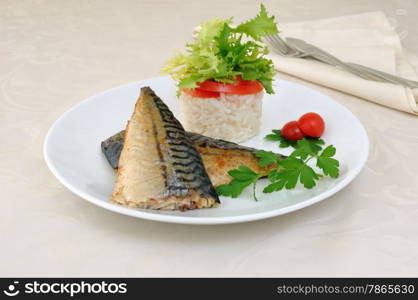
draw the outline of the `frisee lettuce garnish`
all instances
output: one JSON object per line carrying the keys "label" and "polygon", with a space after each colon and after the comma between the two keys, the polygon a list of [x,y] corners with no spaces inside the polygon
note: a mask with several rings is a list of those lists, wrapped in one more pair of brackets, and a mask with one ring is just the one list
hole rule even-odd
{"label": "frisee lettuce garnish", "polygon": [[269,52],[268,47],[259,43],[263,36],[279,33],[274,16],[269,17],[265,6],[261,3],[260,12],[256,17],[235,27],[231,26],[233,19],[214,19],[201,24],[201,28],[194,42],[186,45],[187,54],[180,52],[166,63],[162,70],[163,73],[169,74],[177,81],[178,93],[184,88],[191,89],[198,87],[197,83],[203,82],[209,79],[218,82],[233,83],[238,74],[245,80],[258,80],[269,94],[274,93],[272,83],[275,73],[273,62],[264,56]]}

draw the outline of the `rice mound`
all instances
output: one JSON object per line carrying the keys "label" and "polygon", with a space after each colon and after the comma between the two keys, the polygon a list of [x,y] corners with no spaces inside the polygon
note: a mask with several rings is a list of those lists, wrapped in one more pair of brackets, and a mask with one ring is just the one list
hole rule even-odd
{"label": "rice mound", "polygon": [[214,138],[222,139],[238,143],[245,141],[258,134],[261,124],[263,91],[259,93],[247,95],[230,95],[221,93],[220,98],[196,98],[186,93],[182,93],[180,99],[181,121],[186,130],[208,136]]}

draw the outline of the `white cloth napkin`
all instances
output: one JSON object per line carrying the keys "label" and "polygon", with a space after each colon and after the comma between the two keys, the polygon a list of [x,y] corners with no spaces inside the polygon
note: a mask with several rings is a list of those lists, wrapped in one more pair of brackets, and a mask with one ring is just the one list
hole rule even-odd
{"label": "white cloth napkin", "polygon": [[[412,66],[408,61],[408,57],[401,44],[399,36],[390,24],[383,12],[372,12],[355,15],[345,16],[335,18],[293,23],[285,23],[280,26],[281,34],[286,37],[299,38],[324,50],[344,61],[357,63],[412,80],[418,80],[417,74]],[[294,76],[365,99],[392,108],[418,115],[418,89],[412,89],[389,83],[385,83],[366,80],[332,66],[320,62],[298,58],[283,57],[271,51],[269,56],[273,61],[277,70]]]}

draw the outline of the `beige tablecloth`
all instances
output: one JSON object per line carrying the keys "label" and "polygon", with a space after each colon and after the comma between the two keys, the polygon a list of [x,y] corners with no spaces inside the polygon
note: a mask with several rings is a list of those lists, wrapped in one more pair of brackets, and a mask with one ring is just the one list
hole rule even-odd
{"label": "beige tablecloth", "polygon": [[[42,143],[49,126],[64,112],[87,97],[115,86],[157,75],[163,62],[190,37],[190,30],[198,23],[209,18],[236,15],[239,21],[251,16],[259,9],[254,1],[146,1],[129,0],[119,1],[25,1],[3,0],[0,4],[0,85],[0,184],[1,190],[0,213],[0,276],[418,276],[418,175],[418,117],[393,110],[329,89],[313,85],[284,75],[279,77],[305,84],[330,96],[353,112],[363,123],[370,137],[371,147],[369,159],[364,170],[349,186],[332,197],[315,205],[293,213],[258,222],[220,226],[193,226],[166,224],[132,218],[107,211],[92,205],[68,191],[48,170],[42,157]],[[397,4],[393,1],[321,1],[265,1],[266,6],[284,22],[295,21],[380,10],[388,15],[402,37],[402,43],[413,52],[418,53],[417,15],[418,5],[411,1]]]}

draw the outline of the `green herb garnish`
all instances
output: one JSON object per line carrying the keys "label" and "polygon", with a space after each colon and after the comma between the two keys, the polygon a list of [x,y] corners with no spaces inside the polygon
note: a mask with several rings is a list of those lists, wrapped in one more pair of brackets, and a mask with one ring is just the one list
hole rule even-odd
{"label": "green herb garnish", "polygon": [[[336,153],[335,147],[330,145],[323,149],[322,148],[325,143],[322,139],[308,138],[303,139],[296,142],[288,140],[282,137],[279,130],[273,130],[273,133],[266,136],[267,140],[279,142],[279,147],[292,147],[295,149],[287,158],[283,159],[273,152],[261,150],[254,153],[259,159],[259,165],[263,167],[273,164],[276,168],[269,172],[268,176],[269,184],[263,189],[263,193],[270,193],[286,189],[294,189],[299,181],[305,188],[310,189],[316,185],[316,181],[325,176],[329,176],[336,179],[339,175],[339,162],[334,157]],[[241,166],[237,169],[231,170],[227,173],[233,178],[228,184],[220,185],[217,189],[217,194],[225,196],[238,197],[247,186],[253,184],[253,196],[256,201],[255,189],[258,179],[262,176],[245,166]],[[316,165],[322,173],[318,173],[307,163],[312,159],[316,160]]]}
{"label": "green herb garnish", "polygon": [[238,168],[229,171],[228,174],[233,178],[229,184],[225,184],[221,185],[216,189],[218,194],[235,198],[239,196],[245,188],[252,184],[253,184],[253,198],[257,201],[255,190],[256,183],[259,179],[259,175],[251,169],[246,166],[242,165]]}
{"label": "green herb garnish", "polygon": [[269,52],[268,47],[258,43],[264,36],[278,33],[278,31],[274,16],[269,17],[265,7],[261,3],[260,13],[253,19],[243,23],[234,28],[231,26],[233,18],[222,20],[217,18],[201,24],[201,28],[196,38],[193,42],[186,45],[187,50],[187,54],[179,52],[177,55],[168,61],[162,71],[163,73],[170,74],[177,81],[178,93],[184,88],[191,89],[198,87],[198,83],[204,82],[209,79],[218,82],[231,83],[235,82],[236,76],[240,75],[245,80],[258,80],[269,94],[274,93],[272,83],[275,73],[273,62],[264,56]]}

